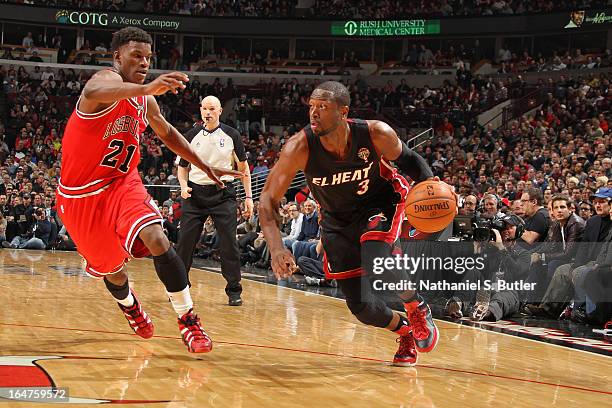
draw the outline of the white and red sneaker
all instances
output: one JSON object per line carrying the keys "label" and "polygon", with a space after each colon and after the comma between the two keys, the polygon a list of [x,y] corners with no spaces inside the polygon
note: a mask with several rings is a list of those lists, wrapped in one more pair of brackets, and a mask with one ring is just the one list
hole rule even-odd
{"label": "white and red sneaker", "polygon": [[135,293],[130,289],[134,299],[134,303],[132,306],[128,307],[118,304],[133,331],[141,337],[147,339],[152,337],[154,333],[154,326],[148,314],[143,310],[139,301]]}
{"label": "white and red sneaker", "polygon": [[179,330],[180,330],[183,342],[187,347],[189,352],[196,353],[201,353],[210,352],[213,346],[211,338],[206,333],[203,329],[200,323],[200,319],[193,313],[193,309],[188,310],[190,311],[178,319]]}

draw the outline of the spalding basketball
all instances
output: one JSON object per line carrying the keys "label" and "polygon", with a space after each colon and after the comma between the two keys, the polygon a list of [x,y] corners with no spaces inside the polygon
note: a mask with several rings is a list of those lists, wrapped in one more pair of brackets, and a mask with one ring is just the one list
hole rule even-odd
{"label": "spalding basketball", "polygon": [[431,233],[440,231],[446,228],[453,220],[456,214],[457,206],[455,196],[450,186],[444,182],[432,180],[426,180],[414,186],[407,195],[405,206],[405,213],[408,221],[413,227],[422,232]]}

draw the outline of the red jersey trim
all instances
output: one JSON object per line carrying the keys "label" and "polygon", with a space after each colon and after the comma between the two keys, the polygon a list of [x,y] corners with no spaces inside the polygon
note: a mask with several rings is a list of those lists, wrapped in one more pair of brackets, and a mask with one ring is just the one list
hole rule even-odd
{"label": "red jersey trim", "polygon": [[88,263],[85,268],[85,272],[91,277],[99,279],[99,278],[103,278],[104,276],[117,273],[121,271],[126,263],[126,261],[123,261],[122,263],[114,268],[109,272],[101,272],[94,270]]}
{"label": "red jersey trim", "polygon": [[73,187],[68,187],[62,184],[61,179],[57,181],[59,185],[58,184],[57,192],[62,196],[66,198],[82,198],[91,196],[96,195],[102,192],[108,188],[114,181],[114,179],[109,180],[105,179],[96,180],[87,184],[83,186]]}
{"label": "red jersey trim", "polygon": [[119,101],[116,101],[111,105],[99,112],[88,114],[90,113],[85,113],[80,111],[78,108],[81,97],[80,96],[76,104],[75,110],[78,117],[82,119],[96,119],[106,115],[107,114],[115,108],[119,103]]}
{"label": "red jersey trim", "polygon": [[401,233],[401,228],[404,218],[405,200],[410,189],[407,180],[385,161],[381,159],[380,173],[383,178],[390,181],[395,192],[400,194],[401,198],[400,202],[395,205],[395,211],[390,229],[386,231],[368,231],[361,235],[360,240],[361,243],[372,240],[381,241],[391,244],[397,240]]}
{"label": "red jersey trim", "polygon": [[124,249],[132,256],[132,248],[134,243],[140,232],[143,228],[147,226],[155,223],[159,223],[163,225],[164,220],[158,208],[153,199],[149,196],[145,203],[152,211],[152,212],[145,215],[136,220],[131,226],[126,238],[124,245]]}
{"label": "red jersey trim", "polygon": [[365,270],[361,267],[349,270],[337,272],[331,272],[329,269],[329,263],[327,257],[326,251],[323,251],[323,266],[326,279],[345,279],[357,277],[361,276],[365,276],[366,274]]}

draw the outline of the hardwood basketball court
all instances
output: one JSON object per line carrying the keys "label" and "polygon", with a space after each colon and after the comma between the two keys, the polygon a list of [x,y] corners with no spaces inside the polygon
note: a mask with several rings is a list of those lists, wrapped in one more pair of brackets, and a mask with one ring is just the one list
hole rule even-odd
{"label": "hardwood basketball court", "polygon": [[[180,339],[175,317],[150,260],[133,260],[128,267],[132,284],[156,326],[156,335],[148,341],[133,335],[127,322],[101,282],[83,275],[81,258],[76,253],[11,250],[1,250],[0,263],[0,387],[42,385],[68,387],[72,407],[107,402],[173,407],[288,407],[319,406],[444,407],[453,406],[476,407],[612,406],[612,358],[438,320],[442,337],[434,353],[420,355],[417,368],[392,367],[389,363],[397,347],[394,335],[384,330],[367,327],[357,322],[341,300],[282,287],[244,280],[244,306],[228,307],[221,275],[200,270],[192,272],[192,293],[200,319],[215,343],[211,354],[189,354]],[[0,399],[0,406],[24,407],[35,404]]]}

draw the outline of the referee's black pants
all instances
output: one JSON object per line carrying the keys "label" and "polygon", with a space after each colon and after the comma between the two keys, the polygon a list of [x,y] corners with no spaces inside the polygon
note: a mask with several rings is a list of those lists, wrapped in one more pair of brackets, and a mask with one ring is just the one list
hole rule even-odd
{"label": "referee's black pants", "polygon": [[240,263],[240,253],[236,237],[237,221],[237,211],[236,192],[234,186],[230,183],[226,183],[225,189],[219,190],[216,185],[200,185],[191,182],[187,183],[192,189],[190,198],[183,199],[182,210],[177,248],[177,253],[184,263],[188,273],[192,264],[194,249],[201,236],[206,217],[211,216],[214,223],[219,242],[221,262],[221,272],[227,282],[226,293],[241,293],[242,289],[240,282],[241,278]]}

